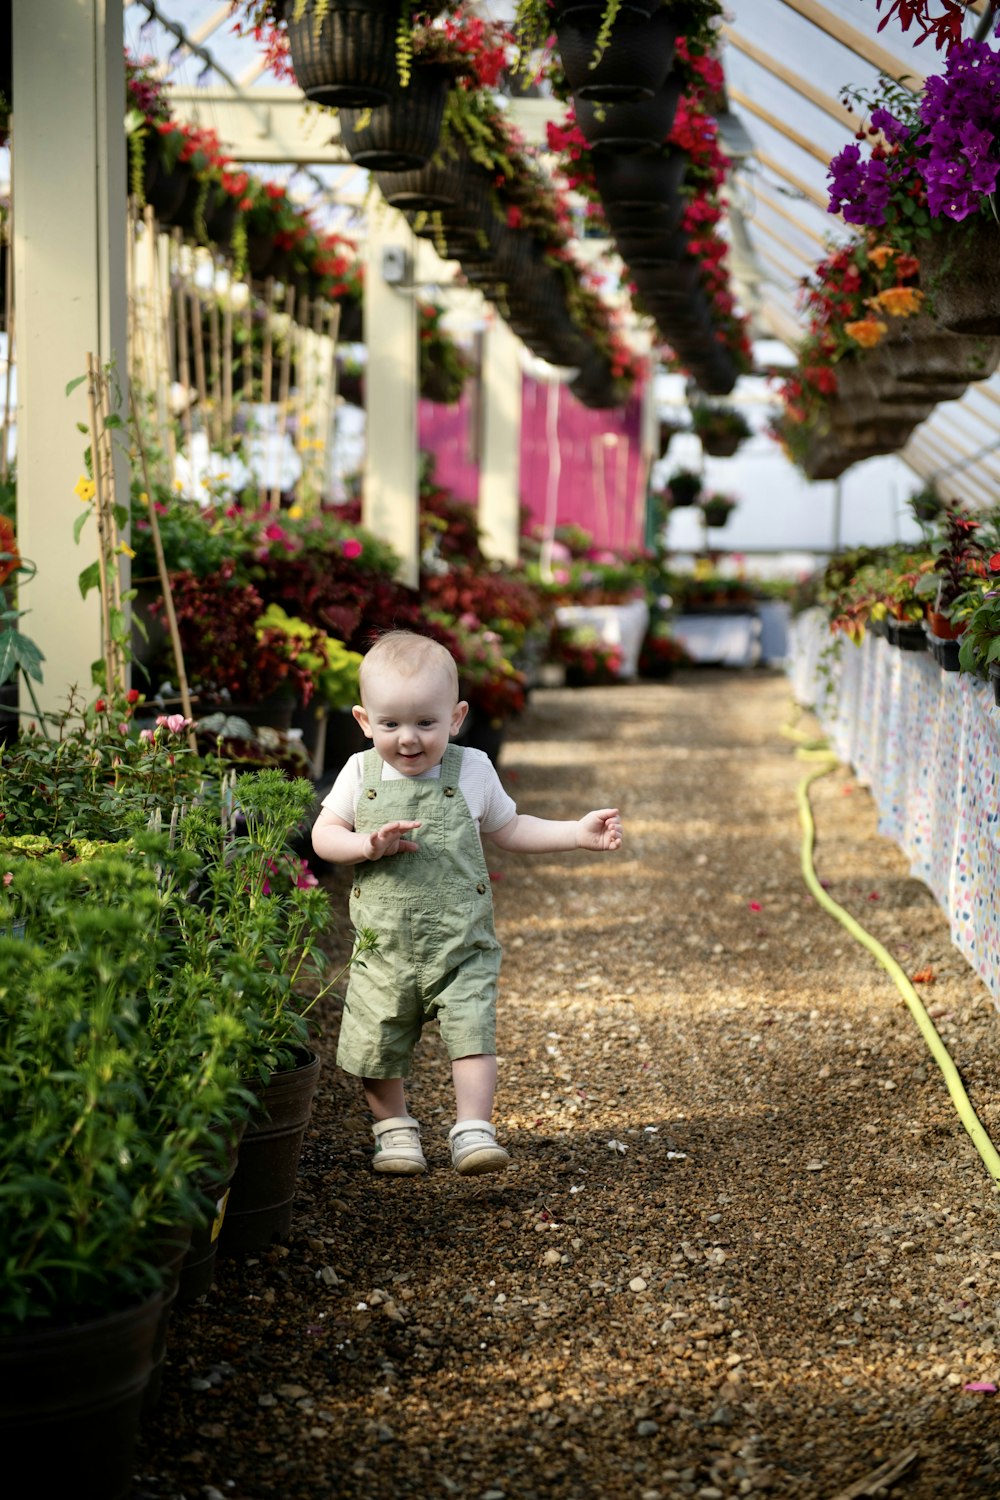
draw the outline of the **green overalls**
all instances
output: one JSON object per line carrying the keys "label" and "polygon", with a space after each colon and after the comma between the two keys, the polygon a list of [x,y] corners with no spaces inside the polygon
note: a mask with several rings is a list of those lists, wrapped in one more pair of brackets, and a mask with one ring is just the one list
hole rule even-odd
{"label": "green overalls", "polygon": [[490,882],[478,831],[459,786],[463,749],[449,744],[442,759],[440,779],[381,780],[382,759],[373,748],[364,753],[364,785],[356,812],[355,830],[369,832],[395,820],[420,820],[422,827],[403,836],[416,842],[419,850],[356,864],[349,911],[354,928],[372,927],[379,937],[379,950],[351,969],[336,1061],[346,1072],[366,1078],[409,1077],[413,1049],[425,1023],[436,1018],[450,1058],[495,1053],[496,994],[501,952],[494,930]]}

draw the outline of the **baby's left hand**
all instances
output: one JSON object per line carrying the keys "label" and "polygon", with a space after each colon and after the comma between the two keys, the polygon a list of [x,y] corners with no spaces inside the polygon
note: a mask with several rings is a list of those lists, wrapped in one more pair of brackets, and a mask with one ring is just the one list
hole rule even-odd
{"label": "baby's left hand", "polygon": [[621,847],[623,835],[621,822],[618,809],[605,809],[590,812],[581,819],[578,824],[577,847],[599,852],[614,852]]}

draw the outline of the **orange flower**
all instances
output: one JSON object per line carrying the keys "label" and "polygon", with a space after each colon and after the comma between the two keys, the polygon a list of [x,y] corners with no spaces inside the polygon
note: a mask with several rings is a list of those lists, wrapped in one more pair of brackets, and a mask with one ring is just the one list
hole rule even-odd
{"label": "orange flower", "polygon": [[878,344],[888,331],[888,324],[870,316],[844,325],[844,332],[863,348],[871,348]]}
{"label": "orange flower", "polygon": [[895,256],[896,252],[893,248],[887,245],[878,245],[868,251],[868,259],[879,269],[883,269],[886,263]]}
{"label": "orange flower", "polygon": [[907,317],[920,312],[924,299],[924,294],[918,289],[910,287],[893,287],[883,291],[868,301],[870,306],[894,316]]}
{"label": "orange flower", "polygon": [[0,585],[6,582],[10,575],[20,567],[21,560],[17,545],[13,523],[7,518],[0,515]]}

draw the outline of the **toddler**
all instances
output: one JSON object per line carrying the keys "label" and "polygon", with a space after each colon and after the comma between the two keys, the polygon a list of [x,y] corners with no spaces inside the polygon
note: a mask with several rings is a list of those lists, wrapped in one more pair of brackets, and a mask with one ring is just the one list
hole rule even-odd
{"label": "toddler", "polygon": [[417,1121],[408,1115],[403,1087],[423,1024],[436,1018],[452,1064],[457,1120],[449,1135],[452,1163],[460,1174],[502,1171],[510,1160],[491,1123],[496,1080],[495,1009],[501,951],[494,932],[491,889],[481,841],[483,835],[503,849],[526,853],[571,850],[616,851],[623,843],[618,809],[593,810],[578,821],[554,821],[519,814],[485,753],[449,743],[466,718],[468,703],[460,701],[456,663],[443,645],[413,632],[395,631],[381,636],[362,659],[359,704],[352,713],[375,748],[352,756],[323,802],[311,835],[316,853],[326,861],[356,865],[349,909],[355,929],[374,928],[380,947],[351,970],[337,1054],[338,1066],[360,1078],[374,1121],[374,1171],[409,1176],[426,1170]]}

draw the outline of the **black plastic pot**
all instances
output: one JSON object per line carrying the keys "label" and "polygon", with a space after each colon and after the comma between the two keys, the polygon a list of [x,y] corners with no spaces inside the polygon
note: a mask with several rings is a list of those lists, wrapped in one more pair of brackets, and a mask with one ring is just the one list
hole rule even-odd
{"label": "black plastic pot", "polygon": [[43,1497],[71,1496],[73,1500],[128,1500],[133,1491],[133,1459],[144,1394],[152,1369],[153,1351],[163,1307],[161,1291],[144,1302],[85,1323],[50,1324],[0,1339],[0,1432],[10,1474],[21,1472],[24,1492]]}
{"label": "black plastic pot", "polygon": [[662,148],[670,132],[682,90],[681,81],[669,74],[664,83],[651,98],[634,102],[603,105],[582,98],[576,101],[577,123],[593,152],[652,152]]}
{"label": "black plastic pot", "polygon": [[601,102],[629,102],[652,97],[664,82],[671,67],[679,28],[666,6],[651,14],[622,3],[615,17],[607,44],[600,58],[595,61],[597,41],[603,19],[601,9],[570,10],[555,22],[556,39],[562,65],[571,90],[577,99]]}
{"label": "black plastic pot", "polygon": [[298,1164],[320,1071],[320,1060],[315,1054],[296,1068],[274,1074],[263,1088],[249,1085],[260,1096],[260,1112],[249,1123],[240,1145],[239,1158],[219,1239],[219,1252],[228,1256],[263,1248],[286,1237],[291,1227]]}
{"label": "black plastic pot", "polygon": [[425,165],[437,149],[449,83],[449,74],[442,68],[431,66],[415,66],[407,87],[397,86],[386,103],[369,109],[342,107],[339,112],[342,140],[354,163],[368,170],[397,174]]}
{"label": "black plastic pot", "polygon": [[400,16],[399,0],[389,0],[362,10],[360,0],[353,0],[354,8],[348,9],[331,4],[318,28],[310,5],[297,20],[290,9],[286,21],[291,62],[299,86],[310,101],[333,108],[364,108],[387,103],[398,83],[396,40]]}

